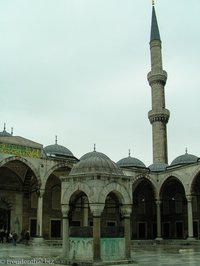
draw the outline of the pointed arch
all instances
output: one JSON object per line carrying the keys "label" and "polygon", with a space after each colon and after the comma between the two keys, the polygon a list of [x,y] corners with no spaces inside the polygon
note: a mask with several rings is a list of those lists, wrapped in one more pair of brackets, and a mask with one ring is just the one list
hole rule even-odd
{"label": "pointed arch", "polygon": [[73,166],[68,164],[70,163],[65,163],[61,162],[63,163],[58,163],[54,165],[50,168],[48,170],[43,179],[42,187],[45,188],[47,181],[51,174],[53,174],[53,172],[60,169],[61,168],[66,168],[66,174],[67,172],[69,173],[72,167]]}
{"label": "pointed arch", "polygon": [[116,183],[112,182],[114,183],[111,183],[106,186],[100,191],[99,196],[98,202],[101,203],[105,203],[107,195],[112,192],[117,195],[117,196],[120,200],[122,204],[128,205],[131,204],[131,196],[127,190],[123,185]]}
{"label": "pointed arch", "polygon": [[22,163],[28,167],[33,173],[37,180],[37,183],[40,184],[42,183],[41,177],[40,177],[38,169],[36,169],[36,168],[30,161],[23,157],[15,156],[11,156],[7,157],[1,161],[0,162],[0,167],[6,166],[6,164],[11,162],[18,161]]}
{"label": "pointed arch", "polygon": [[142,182],[144,182],[144,181],[148,183],[152,189],[154,196],[155,199],[157,196],[157,187],[154,180],[153,180],[147,176],[145,176],[139,175],[135,181],[132,186],[133,188],[133,194],[136,188],[137,190],[138,185]]}
{"label": "pointed arch", "polygon": [[174,175],[173,176],[169,176],[167,177],[161,182],[160,187],[159,193],[159,197],[162,197],[163,191],[165,187],[168,183],[173,181],[176,182],[181,185],[184,191],[185,196],[186,194],[186,187],[185,187],[183,182],[182,181],[180,176]]}
{"label": "pointed arch", "polygon": [[73,184],[69,186],[68,187],[64,192],[61,199],[61,204],[69,204],[70,200],[72,195],[77,192],[80,191],[84,192],[88,198],[89,203],[93,202],[92,201],[91,192],[92,191],[91,187],[83,183],[79,182],[80,183]]}
{"label": "pointed arch", "polygon": [[41,183],[41,178],[38,171],[35,167],[30,161],[23,157],[15,156],[10,156],[4,159],[0,162],[0,167],[4,166],[7,163],[14,161],[19,161],[21,162],[31,169],[37,179],[38,183]]}
{"label": "pointed arch", "polygon": [[189,186],[188,191],[189,189],[188,193],[189,192],[188,194],[192,194],[194,192],[195,184],[196,183],[198,182],[198,179],[200,179],[200,166],[196,169],[195,170],[193,176],[190,178],[188,186]]}

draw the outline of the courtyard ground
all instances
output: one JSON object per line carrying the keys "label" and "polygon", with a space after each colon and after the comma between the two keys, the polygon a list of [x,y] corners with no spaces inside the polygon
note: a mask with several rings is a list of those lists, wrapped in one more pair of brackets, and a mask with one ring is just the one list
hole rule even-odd
{"label": "courtyard ground", "polygon": [[[138,245],[132,247],[132,257],[137,263],[133,265],[146,266],[159,266],[157,265],[166,266],[166,265],[195,266],[200,265],[200,245],[191,245],[187,246],[179,245],[154,245],[142,246]],[[60,265],[56,263],[56,257],[61,255],[61,246],[51,246],[43,245],[39,246],[19,244],[16,247],[11,244],[0,244],[0,265],[35,265],[39,266],[50,265]]]}

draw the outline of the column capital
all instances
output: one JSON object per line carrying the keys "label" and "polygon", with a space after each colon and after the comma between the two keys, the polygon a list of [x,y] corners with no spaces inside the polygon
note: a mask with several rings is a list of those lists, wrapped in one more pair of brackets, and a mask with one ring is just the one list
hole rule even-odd
{"label": "column capital", "polygon": [[132,205],[131,204],[129,205],[125,205],[121,206],[121,212],[124,217],[130,217],[130,216],[132,212]]}
{"label": "column capital", "polygon": [[161,205],[162,201],[161,199],[157,198],[155,202],[156,202],[156,205]]}
{"label": "column capital", "polygon": [[37,190],[37,194],[39,198],[42,198],[44,194],[45,190],[46,189],[41,189],[41,188]]}
{"label": "column capital", "polygon": [[193,197],[192,195],[186,195],[187,202],[191,202]]}
{"label": "column capital", "polygon": [[68,217],[69,209],[70,211],[70,206],[67,204],[62,204],[61,207],[61,209],[63,217]]}
{"label": "column capital", "polygon": [[91,203],[90,205],[90,209],[94,217],[100,217],[104,209],[105,204],[104,206],[104,204],[96,203]]}

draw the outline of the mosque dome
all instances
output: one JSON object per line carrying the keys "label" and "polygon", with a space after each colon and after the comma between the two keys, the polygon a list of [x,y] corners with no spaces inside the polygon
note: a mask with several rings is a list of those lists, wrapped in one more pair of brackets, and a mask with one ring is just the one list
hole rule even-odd
{"label": "mosque dome", "polygon": [[142,168],[146,168],[145,164],[143,162],[136,158],[130,156],[130,152],[129,151],[129,156],[118,161],[117,164],[119,167],[124,168],[131,168],[135,167]]}
{"label": "mosque dome", "polygon": [[6,126],[4,122],[4,128],[2,132],[0,132],[0,137],[11,137],[12,136],[12,132],[10,133],[6,131]]}
{"label": "mosque dome", "polygon": [[179,156],[173,160],[170,166],[181,165],[195,163],[197,162],[198,158],[197,156],[190,154],[187,153],[187,150],[186,153],[182,155]]}
{"label": "mosque dome", "polygon": [[84,175],[89,174],[110,175],[108,176],[122,176],[123,174],[121,170],[109,157],[102,153],[94,150],[95,151],[87,153],[81,157],[79,162],[73,166],[73,167],[70,173],[70,176]]}
{"label": "mosque dome", "polygon": [[168,166],[168,164],[164,163],[154,163],[149,166],[150,171],[158,172],[163,171],[165,171]]}
{"label": "mosque dome", "polygon": [[64,146],[57,144],[57,137],[56,140],[55,144],[46,146],[45,148],[44,146],[44,150],[47,156],[64,157],[74,157],[73,153],[67,148]]}

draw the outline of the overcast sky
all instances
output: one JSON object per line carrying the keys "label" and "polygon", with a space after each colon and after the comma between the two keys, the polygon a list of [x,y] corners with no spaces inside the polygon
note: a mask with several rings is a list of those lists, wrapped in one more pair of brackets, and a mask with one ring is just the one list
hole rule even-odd
{"label": "overcast sky", "polygon": [[[152,155],[151,126],[146,115],[151,108],[151,90],[148,84],[146,76],[150,69],[150,58],[149,43],[152,7],[150,0],[0,0],[0,89],[1,93],[0,124],[2,131],[4,121],[8,132],[14,126],[14,135],[21,136],[40,143],[46,146],[55,143],[55,135],[58,135],[58,144],[65,146],[78,158],[84,154],[92,150],[95,142],[98,151],[105,153],[115,162],[128,156],[128,149],[132,150],[130,155],[143,161],[147,166],[152,163]],[[155,6],[162,42],[163,66],[168,74],[168,80],[165,87],[166,97],[166,107],[172,112],[168,125],[168,139],[169,163],[176,157],[184,153],[187,146],[189,152],[200,157],[200,112],[199,108],[200,96],[200,0],[195,0],[157,0]]]}

